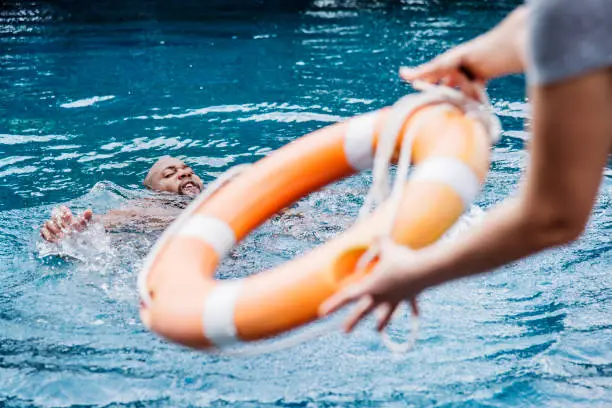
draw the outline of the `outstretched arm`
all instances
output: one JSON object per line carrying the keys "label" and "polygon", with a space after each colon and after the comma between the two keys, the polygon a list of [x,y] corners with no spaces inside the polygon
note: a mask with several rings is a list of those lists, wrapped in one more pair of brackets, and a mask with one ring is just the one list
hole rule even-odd
{"label": "outstretched arm", "polygon": [[53,209],[51,218],[44,223],[41,227],[40,233],[43,239],[49,242],[56,242],[75,232],[83,232],[91,222],[101,223],[106,231],[127,230],[140,231],[144,230],[149,231],[160,230],[164,229],[179,215],[180,209],[146,208],[120,209],[112,210],[104,214],[93,214],[92,210],[88,209],[79,215],[74,215],[68,207],[64,206]]}
{"label": "outstretched arm", "polygon": [[478,229],[462,240],[414,252],[398,249],[383,252],[383,259],[376,270],[358,285],[347,288],[331,298],[322,306],[322,313],[329,313],[354,300],[362,299],[361,304],[347,322],[346,330],[351,330],[354,325],[378,306],[383,306],[385,312],[379,323],[379,330],[384,327],[398,303],[405,299],[412,299],[423,290],[450,280],[488,271],[544,249],[569,242],[577,238],[584,229],[596,197],[602,174],[612,143],[612,71],[607,68],[577,78],[551,85],[534,87],[530,91],[534,112],[531,158],[526,180],[517,198],[503,203],[491,212]]}

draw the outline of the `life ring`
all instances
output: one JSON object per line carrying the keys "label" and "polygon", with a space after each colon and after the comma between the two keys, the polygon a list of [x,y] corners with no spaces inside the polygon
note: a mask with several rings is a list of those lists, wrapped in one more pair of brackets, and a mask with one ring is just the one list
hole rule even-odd
{"label": "life ring", "polygon": [[[175,228],[165,234],[150,255],[141,275],[141,318],[145,326],[162,336],[175,342],[198,349],[221,348],[241,342],[249,342],[269,338],[316,320],[320,304],[346,284],[360,278],[353,273],[358,258],[372,242],[387,212],[384,204],[366,219],[308,253],[270,270],[236,280],[214,280],[216,267],[236,242],[277,212],[304,196],[332,182],[371,167],[381,132],[390,118],[391,108],[383,108],[313,132],[273,152],[253,165],[205,200],[199,199],[191,205]],[[417,249],[435,242],[461,215],[476,197],[489,168],[490,138],[482,124],[451,104],[437,104],[420,107],[401,124],[398,140],[409,130],[413,132],[412,157],[416,168],[406,183],[392,238],[398,243]]]}

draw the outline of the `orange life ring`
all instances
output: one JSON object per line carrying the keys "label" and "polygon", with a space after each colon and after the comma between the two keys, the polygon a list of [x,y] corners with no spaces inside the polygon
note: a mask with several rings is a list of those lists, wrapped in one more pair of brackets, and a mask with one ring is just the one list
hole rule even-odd
{"label": "orange life ring", "polygon": [[[353,273],[358,258],[371,243],[388,212],[383,204],[365,220],[356,224],[335,238],[304,255],[275,268],[239,280],[214,280],[215,269],[234,244],[267,219],[300,198],[334,181],[371,167],[380,133],[390,116],[390,108],[384,108],[316,131],[297,140],[263,158],[203,202],[195,205],[186,222],[159,245],[150,258],[142,287],[148,300],[141,305],[141,319],[146,326],[167,339],[195,348],[206,349],[269,338],[317,319],[320,304],[347,283],[359,278]],[[421,107],[403,123],[398,142],[409,128],[414,132],[412,155],[416,168],[407,182],[392,236],[396,242],[417,249],[433,243],[456,221],[477,195],[488,170],[490,145],[489,136],[481,124],[449,103]]]}

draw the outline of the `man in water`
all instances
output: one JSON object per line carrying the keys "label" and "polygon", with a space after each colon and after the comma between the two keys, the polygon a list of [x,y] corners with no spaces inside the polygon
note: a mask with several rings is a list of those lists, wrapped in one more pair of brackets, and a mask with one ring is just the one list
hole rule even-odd
{"label": "man in water", "polygon": [[[88,209],[78,216],[74,215],[68,207],[61,206],[54,209],[51,218],[42,225],[40,232],[41,236],[48,242],[56,242],[73,232],[83,231],[91,221],[100,222],[107,230],[111,230],[121,225],[127,224],[132,220],[137,219],[150,227],[163,229],[176,217],[182,208],[153,206],[139,206],[129,209],[112,210],[105,214],[93,214],[92,210]],[[191,197],[197,196],[203,190],[203,182],[193,171],[189,166],[179,159],[164,155],[150,169],[144,180],[144,185],[149,189],[170,194]]]}

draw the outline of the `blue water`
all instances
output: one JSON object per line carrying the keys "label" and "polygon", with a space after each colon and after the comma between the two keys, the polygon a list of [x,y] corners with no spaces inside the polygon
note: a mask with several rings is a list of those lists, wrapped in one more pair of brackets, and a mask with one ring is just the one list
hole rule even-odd
{"label": "blue water", "polygon": [[[439,1],[411,0],[400,5],[376,2],[355,7],[353,2],[320,1],[292,10],[219,11],[191,4],[186,13],[177,5],[168,14],[143,0],[144,11],[132,0],[123,12],[119,2],[74,10],[29,2],[0,11],[0,399],[0,406],[118,406],[363,407],[446,406],[610,406],[612,402],[612,322],[611,227],[612,173],[608,168],[590,225],[578,242],[508,266],[488,276],[454,282],[425,293],[421,298],[422,329],[416,350],[397,358],[385,349],[369,327],[361,327],[351,338],[336,333],[276,354],[246,358],[210,357],[166,343],[144,329],[138,319],[135,271],[156,236],[151,234],[95,235],[78,262],[42,254],[36,230],[55,204],[66,202],[77,210],[91,206],[97,213],[123,204],[137,192],[148,166],[164,153],[183,157],[207,182],[235,164],[251,162],[310,131],[350,116],[389,105],[410,90],[397,79],[398,66],[417,64],[497,23],[517,2]],[[308,213],[305,220],[272,221],[255,234],[222,267],[222,276],[252,273],[285,260],[321,242],[349,223],[368,187],[368,176],[363,174],[307,199],[300,207]],[[478,205],[485,209],[514,193],[527,159],[524,122],[529,116],[521,75],[494,82],[488,91],[505,128],[502,141],[494,149],[492,170]],[[392,327],[393,334],[405,335],[405,324]]]}

